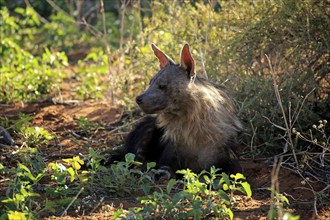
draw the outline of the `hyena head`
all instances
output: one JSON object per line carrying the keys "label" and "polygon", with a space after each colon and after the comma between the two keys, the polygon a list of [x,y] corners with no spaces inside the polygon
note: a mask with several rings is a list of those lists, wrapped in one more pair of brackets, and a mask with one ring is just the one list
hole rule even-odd
{"label": "hyena head", "polygon": [[189,45],[187,44],[184,45],[181,52],[181,63],[177,64],[164,53],[160,50],[152,43],[152,48],[154,52],[160,63],[160,71],[151,79],[149,88],[144,92],[140,95],[136,97],[136,101],[139,106],[145,113],[150,114],[159,114],[164,113],[175,114],[179,114],[185,109],[184,106],[183,100],[189,99],[189,93],[185,92],[190,82],[194,79],[195,75],[195,69],[194,60],[191,55],[189,49]]}

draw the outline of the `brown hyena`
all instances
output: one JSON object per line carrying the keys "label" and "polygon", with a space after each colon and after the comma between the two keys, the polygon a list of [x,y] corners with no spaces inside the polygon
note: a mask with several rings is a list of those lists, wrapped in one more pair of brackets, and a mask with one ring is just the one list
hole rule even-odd
{"label": "brown hyena", "polygon": [[139,106],[147,115],[128,136],[125,146],[126,153],[132,153],[136,154],[136,159],[142,162],[151,161],[156,161],[159,170],[168,171],[172,176],[177,169],[190,168],[193,172],[198,172],[204,169],[208,169],[213,165],[224,170],[233,172],[238,171],[239,166],[237,160],[233,159],[232,148],[235,144],[237,134],[241,129],[241,124],[235,113],[233,102],[223,88],[195,75],[195,61],[190,53],[188,44],[185,44],[181,53],[181,60],[180,64],[176,64],[165,54],[154,45],[151,46],[160,63],[160,71],[151,79],[149,88],[140,95],[136,97],[136,101]]}

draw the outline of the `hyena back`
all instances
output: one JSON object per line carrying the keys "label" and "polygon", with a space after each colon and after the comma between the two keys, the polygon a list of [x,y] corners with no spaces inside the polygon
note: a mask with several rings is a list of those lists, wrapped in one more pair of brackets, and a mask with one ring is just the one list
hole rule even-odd
{"label": "hyena back", "polygon": [[236,171],[239,166],[237,161],[231,156],[232,148],[235,144],[237,134],[242,128],[240,121],[236,115],[233,102],[226,92],[224,88],[195,75],[195,65],[194,60],[190,53],[188,44],[185,44],[181,53],[181,60],[180,64],[175,64],[166,54],[161,51],[154,45],[151,46],[160,63],[160,70],[150,82],[150,87],[143,93],[136,97],[136,101],[139,106],[145,113],[150,115],[144,118],[128,136],[125,146],[126,153],[130,152],[136,154],[138,160],[143,162],[148,161],[156,161],[159,169],[166,169],[172,174],[178,169],[189,168],[196,172],[209,168],[214,165],[227,171]]}

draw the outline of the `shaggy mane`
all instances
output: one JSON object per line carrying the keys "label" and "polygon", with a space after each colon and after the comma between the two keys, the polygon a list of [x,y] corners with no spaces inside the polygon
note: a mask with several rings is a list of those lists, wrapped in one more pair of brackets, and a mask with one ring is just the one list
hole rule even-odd
{"label": "shaggy mane", "polygon": [[195,82],[191,82],[186,89],[189,90],[186,94],[190,95],[184,100],[183,100],[175,115],[170,113],[162,113],[157,117],[158,126],[164,128],[164,134],[163,138],[183,146],[187,146],[191,153],[198,151],[200,147],[205,147],[210,149],[215,148],[224,148],[225,146],[230,140],[242,127],[240,123],[237,119],[233,108],[232,101],[225,92],[224,92],[205,80],[197,78]]}

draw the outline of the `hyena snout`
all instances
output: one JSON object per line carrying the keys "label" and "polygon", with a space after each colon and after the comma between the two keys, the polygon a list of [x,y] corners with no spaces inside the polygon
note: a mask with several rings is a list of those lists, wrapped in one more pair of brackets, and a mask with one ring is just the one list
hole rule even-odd
{"label": "hyena snout", "polygon": [[149,114],[153,113],[153,109],[152,105],[151,100],[147,99],[149,98],[144,96],[146,95],[143,93],[142,94],[136,97],[136,102],[143,112],[144,112],[148,114]]}
{"label": "hyena snout", "polygon": [[163,98],[156,95],[158,94],[148,93],[142,93],[142,94],[136,97],[136,102],[144,113],[149,114],[153,114],[158,113],[163,110],[166,106],[166,100]]}
{"label": "hyena snout", "polygon": [[140,95],[136,97],[136,103],[139,105],[143,104],[143,99],[142,95]]}

